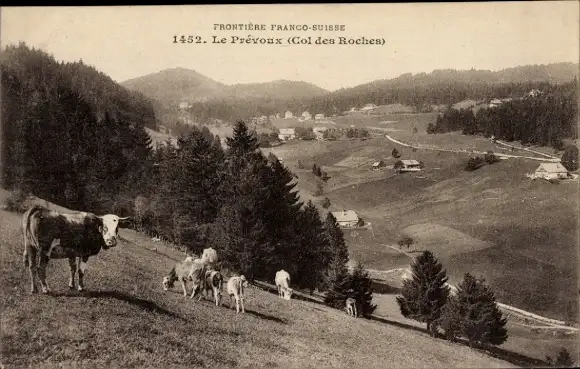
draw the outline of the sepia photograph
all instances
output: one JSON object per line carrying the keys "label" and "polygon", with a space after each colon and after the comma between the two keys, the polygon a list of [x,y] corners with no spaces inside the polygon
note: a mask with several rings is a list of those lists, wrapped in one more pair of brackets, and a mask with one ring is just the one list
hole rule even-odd
{"label": "sepia photograph", "polygon": [[580,58],[580,1],[520,1],[516,2],[86,6],[0,7],[0,369],[25,368],[566,368],[580,367],[579,204],[578,125]]}

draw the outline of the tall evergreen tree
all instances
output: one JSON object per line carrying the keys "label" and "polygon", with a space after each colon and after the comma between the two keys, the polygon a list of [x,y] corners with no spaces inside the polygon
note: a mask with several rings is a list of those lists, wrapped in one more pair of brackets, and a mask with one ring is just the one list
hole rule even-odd
{"label": "tall evergreen tree", "polygon": [[344,305],[349,290],[351,285],[351,277],[348,268],[349,256],[347,246],[345,242],[343,233],[335,217],[329,211],[325,223],[325,235],[327,239],[329,250],[331,257],[325,275],[323,288],[326,290],[325,303],[332,307],[342,309]]}
{"label": "tall evergreen tree", "polygon": [[565,150],[562,156],[561,161],[562,165],[568,170],[570,171],[574,171],[578,169],[578,148],[574,145],[568,145],[565,149]]}
{"label": "tall evergreen tree", "polygon": [[458,334],[468,339],[470,346],[475,344],[484,345],[501,345],[508,339],[508,333],[505,327],[507,320],[503,316],[496,303],[494,293],[486,283],[484,279],[477,278],[466,272],[463,281],[458,285],[455,324],[459,327]]}
{"label": "tall evergreen tree", "polygon": [[330,262],[331,256],[327,240],[324,234],[324,228],[318,210],[310,199],[307,204],[300,213],[297,219],[297,238],[296,249],[292,251],[293,256],[293,260],[297,268],[296,273],[296,284],[304,288],[308,288],[312,294],[314,288],[323,286],[324,273],[325,269]]}
{"label": "tall evergreen tree", "polygon": [[401,295],[397,299],[402,315],[407,318],[422,322],[427,324],[427,330],[431,332],[431,323],[437,319],[441,315],[441,310],[447,301],[449,293],[449,288],[446,284],[447,280],[446,272],[443,268],[442,264],[437,260],[431,251],[427,250],[417,257],[411,266],[412,274],[412,279],[404,280]]}

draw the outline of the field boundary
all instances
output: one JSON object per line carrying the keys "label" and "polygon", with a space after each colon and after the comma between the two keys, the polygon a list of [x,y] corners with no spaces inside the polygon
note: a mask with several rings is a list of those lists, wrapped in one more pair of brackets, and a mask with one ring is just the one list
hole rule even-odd
{"label": "field boundary", "polygon": [[[403,146],[416,149],[437,151],[444,152],[460,153],[473,154],[478,154],[485,155],[487,152],[483,152],[474,150],[458,150],[446,149],[434,147],[427,147],[422,145],[418,146],[408,144],[394,138],[387,134],[385,134],[385,137],[392,142]],[[558,158],[551,159],[525,156],[514,155],[499,153],[494,153],[497,157],[530,159],[531,160],[547,162],[558,162],[562,161]]]}

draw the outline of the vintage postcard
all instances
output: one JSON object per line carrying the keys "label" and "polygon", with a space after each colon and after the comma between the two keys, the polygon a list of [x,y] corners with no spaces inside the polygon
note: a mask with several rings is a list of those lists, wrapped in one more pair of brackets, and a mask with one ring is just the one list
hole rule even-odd
{"label": "vintage postcard", "polygon": [[578,367],[579,361],[579,191],[578,150],[579,4],[576,0],[466,3],[312,4],[55,7],[1,7],[0,140],[1,368],[418,368]]}

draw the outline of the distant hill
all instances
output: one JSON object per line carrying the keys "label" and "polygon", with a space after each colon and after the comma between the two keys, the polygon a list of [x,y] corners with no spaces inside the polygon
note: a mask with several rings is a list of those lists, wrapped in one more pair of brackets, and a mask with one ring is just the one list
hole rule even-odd
{"label": "distant hill", "polygon": [[158,101],[166,106],[176,106],[180,101],[195,102],[203,102],[209,100],[260,99],[269,98],[286,100],[292,98],[308,98],[325,95],[328,91],[310,83],[299,81],[279,80],[263,83],[225,85],[201,74],[193,70],[182,68],[165,69],[156,73],[128,80],[120,84],[125,87],[139,92],[150,98]]}
{"label": "distant hill", "polygon": [[227,86],[211,79],[193,70],[182,68],[171,68],[155,73],[132,79],[122,82],[121,85],[132,90],[138,91],[148,97],[159,101],[164,104],[173,105],[179,104],[180,101],[203,101],[209,96],[213,95],[224,89]]}
{"label": "distant hill", "polygon": [[270,82],[247,84],[238,84],[229,86],[222,92],[220,97],[225,98],[274,98],[278,99],[307,98],[325,95],[328,91],[313,84],[301,81],[278,80]]}

